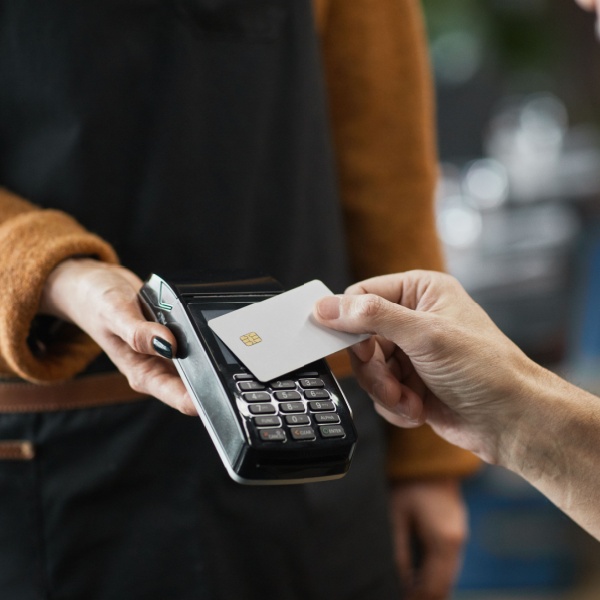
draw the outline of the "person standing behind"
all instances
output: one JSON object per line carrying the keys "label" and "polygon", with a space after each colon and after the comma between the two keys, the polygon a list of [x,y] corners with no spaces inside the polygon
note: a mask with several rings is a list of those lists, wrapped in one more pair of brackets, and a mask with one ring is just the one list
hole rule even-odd
{"label": "person standing behind", "polygon": [[[0,183],[7,189],[0,194],[0,369],[3,375],[0,431],[7,457],[23,461],[4,463],[1,591],[15,600],[36,594],[87,598],[166,598],[263,598],[265,584],[279,599],[311,598],[396,597],[378,426],[350,382],[346,384],[363,440],[353,471],[369,475],[368,480],[351,474],[339,483],[276,489],[241,488],[228,480],[206,435],[195,421],[141,396],[152,395],[188,415],[194,411],[166,355],[177,350],[169,330],[143,320],[136,298],[141,276],[181,269],[259,266],[290,286],[318,276],[338,290],[353,277],[383,268],[438,267],[441,259],[434,229],[432,202],[435,173],[430,94],[422,28],[416,1],[332,1],[315,4],[330,107],[327,111],[312,13],[308,3],[213,1],[103,5],[85,1],[72,11],[59,3],[40,5],[6,0],[0,38]],[[475,469],[474,458],[425,432],[393,433],[390,471],[399,565],[413,597],[446,597],[457,567],[466,526],[456,478]],[[411,583],[410,535],[414,532],[423,550],[422,566]],[[279,535],[291,526],[296,524],[293,544]],[[328,137],[327,113],[331,116],[335,153]],[[114,370],[125,373],[135,394]],[[278,535],[264,535],[266,522]],[[343,214],[336,202],[340,184]],[[344,543],[344,561],[336,559]],[[97,361],[98,345],[106,352]]]}

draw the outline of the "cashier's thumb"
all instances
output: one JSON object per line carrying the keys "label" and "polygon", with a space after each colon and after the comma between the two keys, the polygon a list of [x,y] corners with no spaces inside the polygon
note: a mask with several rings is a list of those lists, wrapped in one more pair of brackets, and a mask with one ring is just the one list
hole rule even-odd
{"label": "cashier's thumb", "polygon": [[148,355],[159,356],[170,359],[176,355],[176,340],[173,334],[166,326],[156,322],[146,320],[137,301],[133,302],[122,302],[116,307],[109,311],[110,317],[105,319],[110,334],[119,338],[136,353]]}
{"label": "cashier's thumb", "polygon": [[315,319],[321,324],[336,330],[352,333],[366,333],[377,334],[397,343],[401,337],[405,340],[411,333],[419,331],[415,326],[418,316],[414,311],[400,305],[390,302],[379,296],[372,294],[362,294],[358,295],[350,295],[330,296],[322,298],[316,302],[314,310]]}

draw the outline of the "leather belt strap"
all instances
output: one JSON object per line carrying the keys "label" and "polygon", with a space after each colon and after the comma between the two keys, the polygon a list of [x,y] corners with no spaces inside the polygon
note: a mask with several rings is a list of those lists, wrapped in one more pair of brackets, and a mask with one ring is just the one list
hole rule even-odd
{"label": "leather belt strap", "polygon": [[148,396],[133,390],[129,385],[125,376],[117,372],[88,375],[61,383],[49,385],[39,385],[18,381],[0,381],[0,413],[48,412],[52,411],[69,410],[132,402],[148,398]]}

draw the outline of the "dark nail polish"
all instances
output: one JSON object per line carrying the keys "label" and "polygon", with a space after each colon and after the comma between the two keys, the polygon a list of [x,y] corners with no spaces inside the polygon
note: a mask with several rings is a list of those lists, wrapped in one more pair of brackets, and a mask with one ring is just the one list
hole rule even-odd
{"label": "dark nail polish", "polygon": [[173,353],[171,344],[167,341],[159,337],[154,337],[152,341],[153,347],[158,354],[166,358],[171,359],[173,358]]}

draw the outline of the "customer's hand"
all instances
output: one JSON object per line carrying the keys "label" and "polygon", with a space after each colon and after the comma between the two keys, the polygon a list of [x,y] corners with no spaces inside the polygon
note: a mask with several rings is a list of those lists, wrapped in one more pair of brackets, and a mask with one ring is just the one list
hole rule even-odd
{"label": "customer's hand", "polygon": [[158,323],[148,322],[142,313],[137,295],[142,283],[135,274],[123,267],[107,264],[91,259],[69,259],[59,264],[50,275],[44,289],[39,312],[52,315],[77,325],[94,339],[128,380],[131,387],[135,390],[155,397],[186,414],[197,415],[196,410],[183,384],[172,363],[159,355],[153,346],[153,342],[163,348],[163,354],[176,353],[176,340],[168,328]]}
{"label": "customer's hand", "polygon": [[600,403],[597,397],[573,385],[530,360],[498,330],[486,314],[451,276],[433,272],[414,271],[370,279],[349,288],[344,296],[322,298],[315,306],[315,318],[324,325],[343,331],[376,334],[353,348],[353,361],[358,380],[376,402],[380,412],[391,421],[402,426],[416,426],[426,421],[446,440],[474,452],[488,462],[500,464],[514,471],[530,482],[594,536],[600,539],[600,513],[596,500],[600,494],[600,480],[597,476],[597,466],[600,459]]}
{"label": "customer's hand", "polygon": [[501,437],[506,433],[505,425],[517,419],[527,403],[520,404],[515,398],[528,371],[537,368],[512,342],[502,334],[485,313],[467,294],[455,279],[442,273],[419,271],[373,278],[350,287],[343,296],[328,297],[320,300],[315,307],[315,317],[320,323],[338,330],[377,334],[353,348],[353,365],[359,382],[377,404],[379,411],[389,420],[404,427],[417,426],[427,421],[439,434],[450,442],[472,451],[488,462],[497,462]]}

